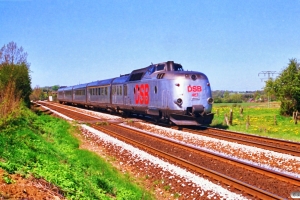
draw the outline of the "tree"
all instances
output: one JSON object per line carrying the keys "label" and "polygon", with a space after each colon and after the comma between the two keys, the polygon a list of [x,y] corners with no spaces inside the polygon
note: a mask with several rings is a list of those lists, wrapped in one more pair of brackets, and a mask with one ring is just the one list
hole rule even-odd
{"label": "tree", "polygon": [[18,64],[25,64],[29,69],[30,64],[27,61],[27,55],[29,55],[25,52],[24,52],[22,47],[18,48],[16,43],[15,42],[11,42],[6,45],[3,46],[0,50],[0,62],[2,63],[15,65],[14,64],[20,65]]}
{"label": "tree", "polygon": [[12,82],[14,83],[15,91],[15,95],[19,95],[23,99],[27,106],[29,106],[30,105],[30,101],[29,97],[32,91],[31,86],[31,79],[29,75],[29,70],[25,64],[16,65],[8,64],[1,64],[0,71],[0,84],[3,88]]}
{"label": "tree", "polygon": [[32,91],[31,86],[31,79],[29,73],[29,65],[27,62],[27,53],[23,52],[23,48],[18,48],[15,42],[11,42],[7,45],[4,45],[0,50],[0,91],[7,87],[9,85],[13,86],[14,95],[17,96],[19,95],[20,98],[23,99],[27,106],[31,105],[29,97]]}
{"label": "tree", "polygon": [[40,100],[42,96],[42,92],[43,93],[41,88],[38,86],[36,86],[33,90],[33,91],[30,96],[30,99],[34,101]]}
{"label": "tree", "polygon": [[57,91],[58,90],[60,86],[58,85],[54,85],[53,87],[52,85],[52,90],[55,91]]}
{"label": "tree", "polygon": [[285,68],[275,80],[269,79],[271,80],[266,81],[266,83],[265,90],[271,94],[273,94],[280,100],[281,104],[280,109],[280,113],[283,115],[292,115],[293,112],[297,110],[299,111],[300,109],[300,66],[296,59],[290,59],[289,65]]}

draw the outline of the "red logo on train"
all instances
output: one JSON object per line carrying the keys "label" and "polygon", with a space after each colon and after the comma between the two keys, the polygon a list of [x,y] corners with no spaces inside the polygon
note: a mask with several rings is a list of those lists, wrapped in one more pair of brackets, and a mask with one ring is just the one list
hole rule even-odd
{"label": "red logo on train", "polygon": [[202,91],[202,87],[200,86],[193,86],[189,85],[188,88],[188,92],[201,92]]}
{"label": "red logo on train", "polygon": [[142,84],[140,85],[136,84],[135,87],[135,95],[134,93],[135,99],[135,103],[138,104],[149,104],[149,85],[147,84]]}

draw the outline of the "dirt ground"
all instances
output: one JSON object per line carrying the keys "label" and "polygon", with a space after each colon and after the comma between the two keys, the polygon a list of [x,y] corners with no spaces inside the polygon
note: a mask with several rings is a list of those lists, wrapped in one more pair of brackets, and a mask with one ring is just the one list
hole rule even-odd
{"label": "dirt ground", "polygon": [[4,199],[15,200],[21,200],[19,199],[27,200],[59,200],[64,198],[58,188],[50,184],[42,179],[37,179],[30,177],[25,178],[17,174],[9,174],[0,168],[0,200]]}

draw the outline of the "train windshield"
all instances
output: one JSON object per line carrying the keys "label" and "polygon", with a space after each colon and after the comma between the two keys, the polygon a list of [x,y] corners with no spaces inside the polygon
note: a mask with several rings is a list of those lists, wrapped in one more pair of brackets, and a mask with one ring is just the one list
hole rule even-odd
{"label": "train windshield", "polygon": [[174,64],[173,67],[174,71],[184,71],[183,67],[179,64]]}

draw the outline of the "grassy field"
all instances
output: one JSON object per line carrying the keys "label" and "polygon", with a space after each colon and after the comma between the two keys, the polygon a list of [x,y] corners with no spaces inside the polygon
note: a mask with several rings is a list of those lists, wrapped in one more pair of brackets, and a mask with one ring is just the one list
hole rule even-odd
{"label": "grassy field", "polygon": [[[294,124],[294,120],[290,117],[281,116],[279,113],[279,108],[280,104],[277,102],[270,102],[270,104],[266,103],[240,103],[236,104],[222,103],[217,103],[213,105],[213,112],[216,113],[211,127],[221,128],[224,129],[241,132],[250,133],[258,135],[290,140],[296,141],[300,142],[300,124]],[[224,119],[226,113],[229,119],[230,110],[232,109],[233,113],[233,121],[232,125],[227,125]],[[249,119],[249,126],[246,125],[248,117]],[[243,113],[241,115],[241,109],[243,109]]]}
{"label": "grassy field", "polygon": [[[80,143],[74,134],[78,134],[78,129],[65,121],[60,119],[38,113],[36,114],[24,107],[19,116],[10,120],[8,126],[0,128],[0,167],[10,174],[18,173],[25,177],[32,175],[36,178],[42,177],[49,182],[59,187],[63,191],[65,196],[69,199],[126,199],[130,200],[135,199],[153,199],[151,195],[142,188],[132,183],[130,177],[123,174],[94,153],[79,148]],[[6,183],[10,183],[9,178],[5,178]]]}

